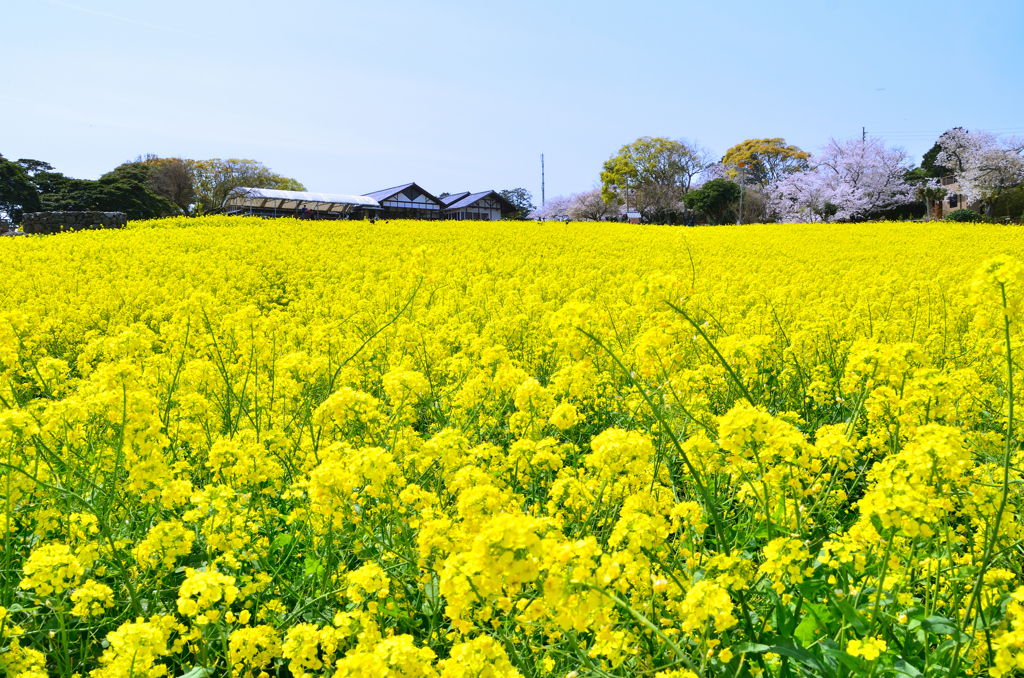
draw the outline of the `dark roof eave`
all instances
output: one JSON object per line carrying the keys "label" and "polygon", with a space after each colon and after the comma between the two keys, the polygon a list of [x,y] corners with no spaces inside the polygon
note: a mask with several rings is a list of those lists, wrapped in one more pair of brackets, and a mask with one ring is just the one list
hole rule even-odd
{"label": "dark roof eave", "polygon": [[432,194],[424,189],[415,182],[409,182],[409,183],[398,186],[380,190],[365,194],[362,194],[366,197],[370,197],[380,202],[388,199],[410,187],[414,186],[423,194],[443,209],[446,205],[442,201]]}

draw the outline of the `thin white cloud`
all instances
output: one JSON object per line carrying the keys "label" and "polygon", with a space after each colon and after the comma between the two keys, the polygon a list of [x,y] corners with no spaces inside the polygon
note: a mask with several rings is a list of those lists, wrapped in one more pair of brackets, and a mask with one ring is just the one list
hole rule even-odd
{"label": "thin white cloud", "polygon": [[50,4],[60,6],[95,15],[141,26],[196,38],[201,37],[195,34],[180,30],[136,20],[82,7],[57,0],[42,0]]}

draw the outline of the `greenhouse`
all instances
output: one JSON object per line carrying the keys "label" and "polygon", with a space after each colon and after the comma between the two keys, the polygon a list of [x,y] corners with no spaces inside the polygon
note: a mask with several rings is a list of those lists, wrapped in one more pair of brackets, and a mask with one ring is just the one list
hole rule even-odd
{"label": "greenhouse", "polygon": [[224,213],[229,214],[241,214],[274,217],[293,216],[301,218],[323,219],[360,218],[378,216],[381,211],[381,206],[374,198],[365,196],[241,187],[231,193],[225,203]]}

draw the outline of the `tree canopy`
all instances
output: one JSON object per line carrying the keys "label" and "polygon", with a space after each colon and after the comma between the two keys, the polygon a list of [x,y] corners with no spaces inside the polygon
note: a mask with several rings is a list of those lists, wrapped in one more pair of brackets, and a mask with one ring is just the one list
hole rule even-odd
{"label": "tree canopy", "polygon": [[275,173],[255,160],[217,159],[198,161],[176,158],[162,158],[150,154],[122,164],[95,180],[71,178],[56,171],[49,163],[32,159],[7,160],[0,154],[0,212],[19,222],[23,213],[35,211],[122,211],[131,219],[144,219],[177,214],[202,214],[221,207],[230,191],[241,186],[290,190],[306,190],[298,181]]}
{"label": "tree canopy", "polygon": [[150,191],[147,187],[148,182],[144,172],[138,168],[121,166],[105,174],[98,180],[74,179],[55,172],[40,173],[36,178],[42,183],[40,197],[43,211],[110,211],[123,212],[131,219],[145,219],[176,214],[179,210],[172,203]]}
{"label": "tree canopy", "polygon": [[531,213],[535,211],[536,207],[532,203],[533,196],[530,191],[524,188],[516,188],[498,191],[500,195],[516,207],[516,211],[510,218],[520,220],[528,219]]}
{"label": "tree canopy", "polygon": [[930,150],[926,152],[923,156],[921,165],[919,169],[924,171],[925,175],[930,178],[940,178],[950,175],[950,169],[938,163],[938,157],[942,149],[940,143],[936,142]]}
{"label": "tree canopy", "polygon": [[567,212],[570,220],[575,221],[598,221],[616,219],[620,216],[619,206],[615,203],[608,204],[604,201],[599,188],[595,188],[572,196]]}
{"label": "tree canopy", "polygon": [[229,194],[239,187],[265,188],[283,190],[304,191],[305,187],[296,180],[275,173],[258,161],[247,159],[211,159],[200,161],[190,161],[195,199],[193,213],[198,215],[222,208]]}
{"label": "tree canopy", "polygon": [[964,195],[968,201],[979,201],[984,204],[986,214],[990,219],[994,213],[995,204],[1004,193],[1024,182],[1024,139],[1017,137],[1006,137],[981,130],[972,132],[959,127],[946,131],[939,139],[940,152],[936,156],[935,163],[949,168],[958,185],[958,192]]}
{"label": "tree canopy", "polygon": [[763,188],[795,172],[808,170],[809,166],[808,161],[810,154],[793,145],[787,145],[783,138],[767,138],[763,139],[750,139],[734,146],[727,151],[721,162],[728,168],[729,176],[734,176],[742,169],[746,180],[758,184]]}
{"label": "tree canopy", "polygon": [[698,189],[692,191],[685,195],[683,200],[687,207],[701,213],[711,224],[720,224],[729,222],[732,218],[734,206],[740,198],[740,186],[736,183],[723,178],[717,178],[706,182]]}
{"label": "tree canopy", "polygon": [[19,163],[11,162],[0,155],[0,211],[13,221],[18,222],[24,213],[37,211],[41,209],[38,193],[29,175]]}
{"label": "tree canopy", "polygon": [[770,202],[776,217],[784,222],[821,221],[839,220],[850,221],[864,219],[915,201],[915,186],[906,181],[910,165],[905,149],[897,147],[887,147],[881,139],[868,138],[843,141],[831,140],[822,150],[811,158],[809,171],[792,173],[772,185],[770,191]]}
{"label": "tree canopy", "polygon": [[195,203],[195,191],[191,165],[192,161],[174,157],[168,158],[161,158],[152,154],[138,157],[130,164],[136,166],[145,172],[145,179],[148,190],[174,204],[182,214],[190,214]]}
{"label": "tree canopy", "polygon": [[623,146],[617,153],[604,163],[601,175],[601,196],[607,204],[621,204],[628,201],[630,207],[639,210],[649,219],[654,218],[659,213],[675,210],[681,199],[690,189],[693,178],[699,175],[708,162],[708,152],[694,143],[683,140],[674,140],[658,137],[642,137],[634,142]]}

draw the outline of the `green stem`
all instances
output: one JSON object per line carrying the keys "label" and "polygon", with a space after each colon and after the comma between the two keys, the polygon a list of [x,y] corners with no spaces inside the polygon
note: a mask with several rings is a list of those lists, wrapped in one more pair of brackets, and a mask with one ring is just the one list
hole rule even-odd
{"label": "green stem", "polygon": [[71,653],[68,640],[66,621],[63,609],[57,607],[57,616],[59,629],[61,650],[59,659],[62,667],[62,676],[68,678],[72,675],[71,664]]}
{"label": "green stem", "polygon": [[[961,625],[961,630],[965,633],[972,622],[971,615],[979,601],[984,582],[984,577],[992,562],[1002,520],[1009,499],[1010,472],[1013,448],[1014,398],[1012,348],[1010,333],[1010,318],[1006,315],[1007,303],[1005,284],[1000,283],[1003,317],[1003,332],[1006,351],[1008,411],[1008,417],[1004,456],[1002,466],[1003,474],[1000,502],[990,529],[991,533],[987,540],[982,561]],[[954,650],[954,658],[949,675],[952,678],[957,675],[960,667],[962,643],[960,635]],[[971,642],[973,641],[973,634],[970,634]]]}
{"label": "green stem", "polygon": [[682,308],[676,306],[670,302],[665,301],[667,305],[685,318],[704,339],[712,350],[751,406],[757,406],[749,391],[708,336],[700,325],[695,322]]}

